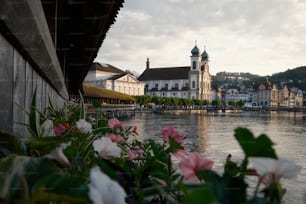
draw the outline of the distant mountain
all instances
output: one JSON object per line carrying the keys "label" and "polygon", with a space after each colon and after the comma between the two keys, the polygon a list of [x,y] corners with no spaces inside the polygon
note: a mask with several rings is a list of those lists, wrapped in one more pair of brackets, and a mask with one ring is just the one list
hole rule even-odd
{"label": "distant mountain", "polygon": [[218,73],[214,76],[212,76],[212,85],[216,87],[222,85],[228,87],[232,87],[239,86],[243,84],[247,86],[249,86],[253,84],[258,84],[262,83],[267,80],[265,79],[268,77],[270,81],[274,84],[282,85],[286,85],[290,88],[291,87],[296,87],[302,90],[306,91],[306,66],[296,67],[298,68],[289,69],[284,72],[276,73],[271,76],[261,76],[249,73],[227,72],[220,72]]}

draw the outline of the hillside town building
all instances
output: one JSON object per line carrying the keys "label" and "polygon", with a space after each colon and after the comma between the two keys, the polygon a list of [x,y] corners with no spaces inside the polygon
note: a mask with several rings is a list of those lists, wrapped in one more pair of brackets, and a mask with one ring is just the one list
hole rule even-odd
{"label": "hillside town building", "polygon": [[146,67],[145,71],[139,76],[138,80],[145,83],[145,94],[151,96],[158,96],[171,97],[186,98],[204,100],[211,102],[213,99],[219,95],[212,91],[211,84],[211,76],[209,70],[209,58],[208,54],[205,49],[201,55],[199,49],[196,44],[191,51],[190,62],[190,66],[174,67],[150,68],[150,63],[149,58],[147,58]]}
{"label": "hillside town building", "polygon": [[84,81],[85,84],[87,84],[111,90],[130,95],[135,96],[140,95],[144,95],[144,88],[145,84],[142,82],[138,81],[136,77],[133,75],[118,68],[108,64],[96,63],[96,62],[92,64],[92,65]]}
{"label": "hillside town building", "polygon": [[280,86],[273,84],[268,79],[264,82],[255,87],[248,88],[241,86],[242,87],[223,89],[223,101],[225,104],[229,104],[229,102],[234,102],[243,101],[246,107],[252,107],[256,106],[274,108],[299,108],[303,107],[303,92],[295,88],[288,88],[285,84],[284,86]]}

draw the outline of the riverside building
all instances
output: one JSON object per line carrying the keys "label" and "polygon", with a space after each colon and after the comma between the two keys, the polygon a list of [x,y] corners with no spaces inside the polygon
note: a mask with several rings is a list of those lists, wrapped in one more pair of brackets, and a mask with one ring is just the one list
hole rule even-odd
{"label": "riverside building", "polygon": [[211,97],[216,95],[211,88],[211,76],[209,70],[209,58],[208,54],[205,49],[201,55],[199,49],[196,44],[191,51],[190,62],[190,66],[174,67],[151,68],[149,58],[147,58],[146,67],[145,71],[137,79],[145,83],[145,94],[151,96],[157,96],[172,97],[185,98],[205,100],[210,102],[215,99]]}
{"label": "riverside building", "polygon": [[91,85],[107,89],[134,96],[140,95],[144,95],[144,83],[137,80],[137,78],[133,75],[120,69],[109,64],[98,63],[96,62],[94,63],[93,63],[84,81],[85,84]]}

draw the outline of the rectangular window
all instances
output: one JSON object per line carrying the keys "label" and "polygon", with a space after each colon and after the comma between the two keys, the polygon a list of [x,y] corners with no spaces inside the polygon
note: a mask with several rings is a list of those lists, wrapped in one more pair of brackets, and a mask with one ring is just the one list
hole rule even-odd
{"label": "rectangular window", "polygon": [[195,81],[192,81],[192,88],[195,88]]}

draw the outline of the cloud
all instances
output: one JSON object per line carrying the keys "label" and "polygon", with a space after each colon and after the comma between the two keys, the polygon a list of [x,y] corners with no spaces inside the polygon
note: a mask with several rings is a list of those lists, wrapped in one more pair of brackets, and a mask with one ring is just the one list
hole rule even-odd
{"label": "cloud", "polygon": [[140,73],[145,69],[146,58],[150,57],[152,67],[177,66],[185,66],[190,64],[190,51],[193,47],[196,39],[201,52],[206,47],[211,59],[211,72],[215,73],[219,71],[234,70],[241,72],[245,71],[260,74],[269,74],[297,66],[305,65],[304,54],[306,50],[305,36],[306,30],[306,3],[302,0],[227,0],[221,1],[209,0],[205,1],[199,0],[148,0],[144,1],[134,0],[128,0],[120,11],[115,23],[109,31],[96,59],[98,61],[112,64],[120,68],[133,70]]}

